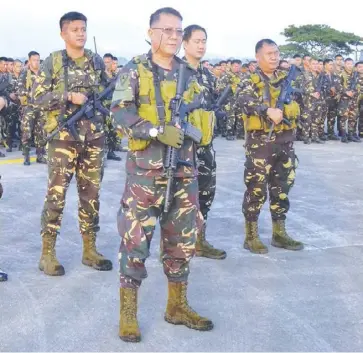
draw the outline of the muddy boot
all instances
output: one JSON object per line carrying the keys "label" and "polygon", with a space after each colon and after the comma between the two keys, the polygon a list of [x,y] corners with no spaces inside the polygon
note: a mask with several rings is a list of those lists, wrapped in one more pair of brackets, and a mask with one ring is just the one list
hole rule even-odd
{"label": "muddy boot", "polygon": [[3,282],[8,280],[8,276],[5,272],[1,270],[1,267],[0,269],[0,282]]}
{"label": "muddy boot", "polygon": [[97,270],[104,271],[108,271],[112,270],[112,262],[101,255],[103,254],[98,253],[95,245],[96,239],[96,235],[92,234],[93,235],[85,236],[83,238],[83,252],[82,263],[93,268]]}
{"label": "muddy boot", "polygon": [[44,156],[44,150],[41,148],[37,148],[36,151],[37,156],[36,161],[38,163],[43,164],[47,164],[47,161]]}
{"label": "muddy boot", "polygon": [[31,165],[30,164],[30,149],[25,147],[23,151],[24,158],[24,162],[23,164],[27,166]]}
{"label": "muddy boot", "polygon": [[188,304],[186,296],[187,290],[187,282],[172,282],[168,281],[168,299],[167,306],[164,318],[168,322],[175,325],[184,325],[192,329],[203,331],[208,331],[213,329],[213,325],[212,321],[206,318],[202,317],[193,310]]}
{"label": "muddy boot", "polygon": [[41,258],[39,264],[39,269],[48,275],[53,276],[61,276],[65,274],[64,268],[58,261],[56,257],[55,244],[56,246],[56,235],[44,235],[42,238],[42,253]]}
{"label": "muddy boot", "polygon": [[137,289],[129,288],[120,288],[120,314],[119,331],[119,335],[120,339],[126,342],[141,342],[141,335],[138,324],[137,317]]}
{"label": "muddy boot", "polygon": [[268,248],[262,243],[259,237],[258,230],[258,225],[257,221],[253,222],[245,220],[245,235],[244,248],[248,250],[253,253],[260,254],[264,254],[268,252]]}
{"label": "muddy boot", "polygon": [[206,239],[206,224],[204,224],[202,230],[200,234],[198,234],[196,244],[196,256],[200,257],[204,257],[214,259],[225,259],[227,255],[225,251],[223,250],[217,249],[212,246]]}
{"label": "muddy boot", "polygon": [[285,221],[283,220],[273,220],[273,232],[271,245],[275,247],[288,249],[289,250],[301,250],[305,247],[304,246],[302,242],[296,241],[290,237],[288,235],[285,228]]}

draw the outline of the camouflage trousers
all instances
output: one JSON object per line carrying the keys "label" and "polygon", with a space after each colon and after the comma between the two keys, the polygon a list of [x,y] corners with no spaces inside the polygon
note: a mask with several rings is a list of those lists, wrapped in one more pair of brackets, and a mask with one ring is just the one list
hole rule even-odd
{"label": "camouflage trousers", "polygon": [[199,200],[200,210],[202,214],[205,221],[207,220],[207,216],[213,202],[215,196],[216,188],[216,167],[215,152],[212,145],[198,148],[197,152],[197,156],[199,161],[198,174],[199,196]]}
{"label": "camouflage trousers", "polygon": [[304,139],[311,138],[315,139],[319,137],[319,133],[321,133],[322,126],[324,126],[323,115],[323,104],[317,103],[313,104],[304,104],[304,110],[301,116],[302,136]]}
{"label": "camouflage trousers", "polygon": [[336,119],[338,115],[337,109],[338,107],[338,101],[335,99],[328,99],[326,100],[327,112],[327,131],[328,135],[333,135],[334,133],[335,135],[334,130]]}
{"label": "camouflage trousers", "polygon": [[296,170],[298,166],[298,161],[293,146],[293,142],[288,142],[279,144],[274,142],[258,141],[254,140],[253,143],[249,143],[245,145],[246,160],[245,164],[244,181],[247,188],[244,195],[242,211],[247,221],[257,221],[260,211],[266,200],[267,196],[267,188],[268,188],[270,200],[270,209],[271,215],[273,220],[285,219],[290,206],[288,194],[294,183],[295,179]]}
{"label": "camouflage trousers", "polygon": [[340,129],[343,134],[353,134],[357,133],[357,129],[358,113],[359,115],[358,108],[358,102],[356,98],[354,99],[341,99],[338,106],[338,114],[340,117]]}
{"label": "camouflage trousers", "polygon": [[34,134],[34,143],[36,148],[42,148],[45,141],[46,135],[44,128],[45,120],[45,116],[43,111],[36,110],[29,106],[27,106],[24,112],[23,116],[21,120],[21,141],[24,148],[29,148],[32,140],[32,134]]}
{"label": "camouflage trousers", "polygon": [[122,239],[119,252],[120,278],[120,287],[138,288],[147,276],[145,262],[149,255],[150,246],[158,217],[160,219],[162,250],[163,249],[162,257],[164,271],[169,281],[180,282],[187,280],[189,273],[189,263],[195,252],[196,235],[202,230],[203,222],[198,203],[198,183],[196,178],[176,178],[173,189],[173,201],[168,213],[163,213],[167,180],[163,177],[128,176],[125,187],[118,216],[118,230]]}
{"label": "camouflage trousers", "polygon": [[67,190],[74,174],[76,175],[79,200],[78,207],[78,216],[81,236],[85,237],[96,234],[99,229],[99,210],[100,204],[99,199],[104,149],[104,137],[91,141],[87,141],[83,143],[78,143],[74,141],[68,141],[52,140],[48,145],[48,187],[41,219],[41,236],[48,235],[53,236],[59,233],[65,202]]}
{"label": "camouflage trousers", "polygon": [[119,143],[117,133],[113,123],[113,119],[111,118],[107,118],[106,121],[106,144],[108,148],[109,151],[115,151]]}
{"label": "camouflage trousers", "polygon": [[21,112],[21,106],[15,104],[11,104],[13,105],[10,105],[10,108],[6,117],[7,121],[7,133],[6,131],[7,141],[8,145],[11,146],[13,139],[14,136],[16,132],[17,125],[19,121]]}
{"label": "camouflage trousers", "polygon": [[362,138],[363,136],[363,98],[359,103],[359,116],[358,120],[359,120],[358,124],[358,128],[359,134]]}
{"label": "camouflage trousers", "polygon": [[239,136],[239,137],[244,135],[244,126],[243,122],[242,115],[238,114],[235,110],[231,109],[228,113],[226,117],[226,132],[227,136]]}

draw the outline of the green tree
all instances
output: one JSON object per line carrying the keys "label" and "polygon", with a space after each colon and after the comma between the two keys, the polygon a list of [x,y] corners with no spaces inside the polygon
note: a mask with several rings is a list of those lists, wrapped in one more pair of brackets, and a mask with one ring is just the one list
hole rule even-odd
{"label": "green tree", "polygon": [[287,26],[281,34],[285,36],[287,44],[279,47],[284,57],[292,53],[307,54],[323,58],[333,56],[337,54],[348,55],[354,52],[358,53],[361,46],[363,46],[363,38],[353,33],[339,31],[326,25],[318,24],[314,25],[304,25],[297,27],[294,25]]}

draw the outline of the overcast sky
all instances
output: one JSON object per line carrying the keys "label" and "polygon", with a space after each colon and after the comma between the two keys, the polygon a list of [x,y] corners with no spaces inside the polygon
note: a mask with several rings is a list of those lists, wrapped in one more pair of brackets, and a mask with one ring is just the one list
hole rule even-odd
{"label": "overcast sky", "polygon": [[93,36],[96,36],[98,50],[101,55],[107,52],[128,58],[149,50],[145,41],[150,14],[160,7],[169,6],[176,8],[184,16],[183,26],[198,24],[206,28],[208,33],[208,48],[206,57],[254,57],[254,46],[259,39],[268,37],[283,45],[285,39],[280,34],[284,28],[291,24],[299,25],[306,24],[327,24],[337,29],[363,36],[363,0],[337,1],[334,6],[332,1],[306,0],[302,1],[272,0],[249,1],[235,0],[214,0],[216,5],[212,6],[212,1],[194,0],[171,0],[167,1],[153,0],[86,0],[62,0],[58,1],[48,0],[1,0],[0,15],[0,56],[25,56],[31,50],[37,50],[44,59],[52,51],[64,48],[64,44],[59,35],[59,18],[67,11],[78,11],[84,13],[88,19],[88,38],[87,47],[93,49]]}

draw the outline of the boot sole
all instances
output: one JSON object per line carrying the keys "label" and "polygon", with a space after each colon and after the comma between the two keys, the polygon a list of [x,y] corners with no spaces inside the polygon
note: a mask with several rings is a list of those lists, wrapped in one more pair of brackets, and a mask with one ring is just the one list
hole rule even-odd
{"label": "boot sole", "polygon": [[293,246],[284,246],[283,244],[276,242],[272,241],[271,244],[273,246],[279,248],[283,248],[287,250],[298,251],[304,249],[304,245],[292,247]]}
{"label": "boot sole", "polygon": [[268,249],[264,249],[258,250],[257,251],[252,249],[246,244],[244,244],[244,249],[248,250],[253,253],[258,254],[264,254],[268,253]]}
{"label": "boot sole", "polygon": [[44,274],[51,276],[61,276],[65,275],[65,272],[64,267],[60,272],[54,273],[47,272],[45,271],[43,266],[41,265],[39,265],[39,270],[43,272],[44,272]]}
{"label": "boot sole", "polygon": [[196,251],[196,256],[199,257],[203,257],[213,259],[222,260],[226,258],[227,256],[227,254],[220,256],[215,256],[203,253],[204,252]]}
{"label": "boot sole", "polygon": [[171,324],[176,325],[183,325],[191,329],[197,330],[200,331],[209,331],[213,329],[214,325],[213,323],[209,325],[203,327],[194,325],[186,322],[180,321],[175,321],[166,315],[164,317],[165,321]]}
{"label": "boot sole", "polygon": [[141,341],[141,337],[133,336],[119,336],[119,337],[122,341],[127,342],[136,343]]}
{"label": "boot sole", "polygon": [[87,265],[85,266],[91,267],[99,271],[111,271],[113,267],[112,264],[112,263],[109,265],[99,266],[95,264],[89,260],[82,260],[82,264]]}

